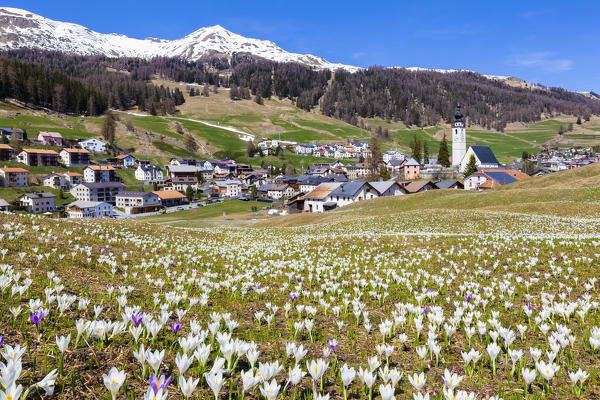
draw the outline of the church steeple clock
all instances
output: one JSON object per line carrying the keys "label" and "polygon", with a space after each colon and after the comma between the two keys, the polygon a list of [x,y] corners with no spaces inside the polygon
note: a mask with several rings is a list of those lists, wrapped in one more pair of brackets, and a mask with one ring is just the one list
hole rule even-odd
{"label": "church steeple clock", "polygon": [[455,120],[452,129],[452,165],[459,165],[464,157],[466,153],[466,132],[465,123],[463,119],[463,115],[461,111],[461,105],[458,103],[457,108],[455,115]]}

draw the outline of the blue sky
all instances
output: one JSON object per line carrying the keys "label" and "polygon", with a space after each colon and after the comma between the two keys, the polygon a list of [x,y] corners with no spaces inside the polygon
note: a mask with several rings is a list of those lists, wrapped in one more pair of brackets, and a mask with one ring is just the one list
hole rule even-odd
{"label": "blue sky", "polygon": [[3,6],[22,8],[52,19],[77,23],[102,33],[120,33],[136,38],[155,37],[175,40],[203,26],[219,24],[234,32],[245,36],[271,40],[287,51],[319,55],[331,61],[365,67],[373,65],[475,70],[486,74],[515,76],[527,81],[581,91],[593,90],[600,93],[600,0],[542,1],[535,0],[475,1],[386,1],[315,1],[311,0],[297,1],[145,1],[51,1],[29,0],[25,1],[6,1]]}

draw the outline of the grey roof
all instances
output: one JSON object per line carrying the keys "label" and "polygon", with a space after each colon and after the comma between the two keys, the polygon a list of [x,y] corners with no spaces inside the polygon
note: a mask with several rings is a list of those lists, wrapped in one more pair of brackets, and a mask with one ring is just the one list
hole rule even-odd
{"label": "grey roof", "polygon": [[440,189],[447,189],[452,187],[457,184],[461,185],[460,184],[460,182],[455,180],[441,180],[443,181],[435,182],[435,186],[436,186]]}
{"label": "grey roof", "polygon": [[132,192],[122,191],[117,194],[117,197],[126,197],[141,198],[145,197],[149,195],[157,196],[157,195],[151,192]]}
{"label": "grey roof", "polygon": [[341,195],[345,196],[350,195],[348,196],[353,196],[359,192],[363,187],[367,182],[344,182],[330,194],[338,196]]}
{"label": "grey roof", "polygon": [[90,189],[112,188],[124,188],[127,187],[123,184],[119,182],[95,182],[91,183],[85,182],[80,185],[82,185]]}
{"label": "grey roof", "polygon": [[103,202],[87,201],[77,200],[67,205],[67,207],[71,207],[75,206],[83,209],[86,208],[92,208],[102,204],[105,204],[110,205],[109,203]]}
{"label": "grey roof", "polygon": [[395,184],[397,185],[397,183],[393,180],[390,180],[386,181],[379,181],[369,182],[370,185],[380,194],[384,193],[386,191],[392,186]]}
{"label": "grey roof", "polygon": [[0,198],[0,207],[6,207],[11,205],[4,199]]}
{"label": "grey roof", "polygon": [[394,159],[392,159],[388,161],[388,164],[392,166],[400,166],[403,162],[405,160]]}
{"label": "grey roof", "polygon": [[481,145],[474,145],[470,146],[473,150],[478,160],[483,164],[499,164],[499,163],[489,146]]}
{"label": "grey roof", "polygon": [[417,166],[421,165],[412,157],[408,159],[405,165],[408,166]]}
{"label": "grey roof", "polygon": [[54,198],[56,197],[54,194],[46,192],[29,192],[31,193],[26,193],[19,197],[23,197],[26,196],[33,199],[42,198]]}

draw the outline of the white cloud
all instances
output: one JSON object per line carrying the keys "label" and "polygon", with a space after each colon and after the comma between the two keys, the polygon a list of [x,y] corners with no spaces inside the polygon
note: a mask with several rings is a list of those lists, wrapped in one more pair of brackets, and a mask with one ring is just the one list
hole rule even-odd
{"label": "white cloud", "polygon": [[573,61],[565,58],[561,58],[552,52],[535,52],[531,53],[514,55],[511,59],[511,64],[521,67],[535,69],[540,69],[549,72],[559,72],[571,70],[574,65]]}

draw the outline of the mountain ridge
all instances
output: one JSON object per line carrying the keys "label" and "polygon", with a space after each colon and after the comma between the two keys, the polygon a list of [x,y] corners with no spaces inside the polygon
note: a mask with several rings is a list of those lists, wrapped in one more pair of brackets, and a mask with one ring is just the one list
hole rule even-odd
{"label": "mountain ridge", "polygon": [[67,22],[55,21],[22,9],[6,7],[0,7],[0,50],[12,50],[22,48],[34,48],[80,55],[102,55],[110,57],[134,57],[147,59],[155,57],[181,58],[195,62],[202,57],[217,54],[231,55],[235,53],[247,53],[277,62],[296,62],[319,69],[336,70],[340,68],[354,73],[362,68],[354,66],[330,62],[319,56],[287,52],[271,41],[249,38],[231,32],[219,25],[203,27],[179,39],[171,40],[156,38],[137,39],[116,33],[99,33],[81,25]]}

